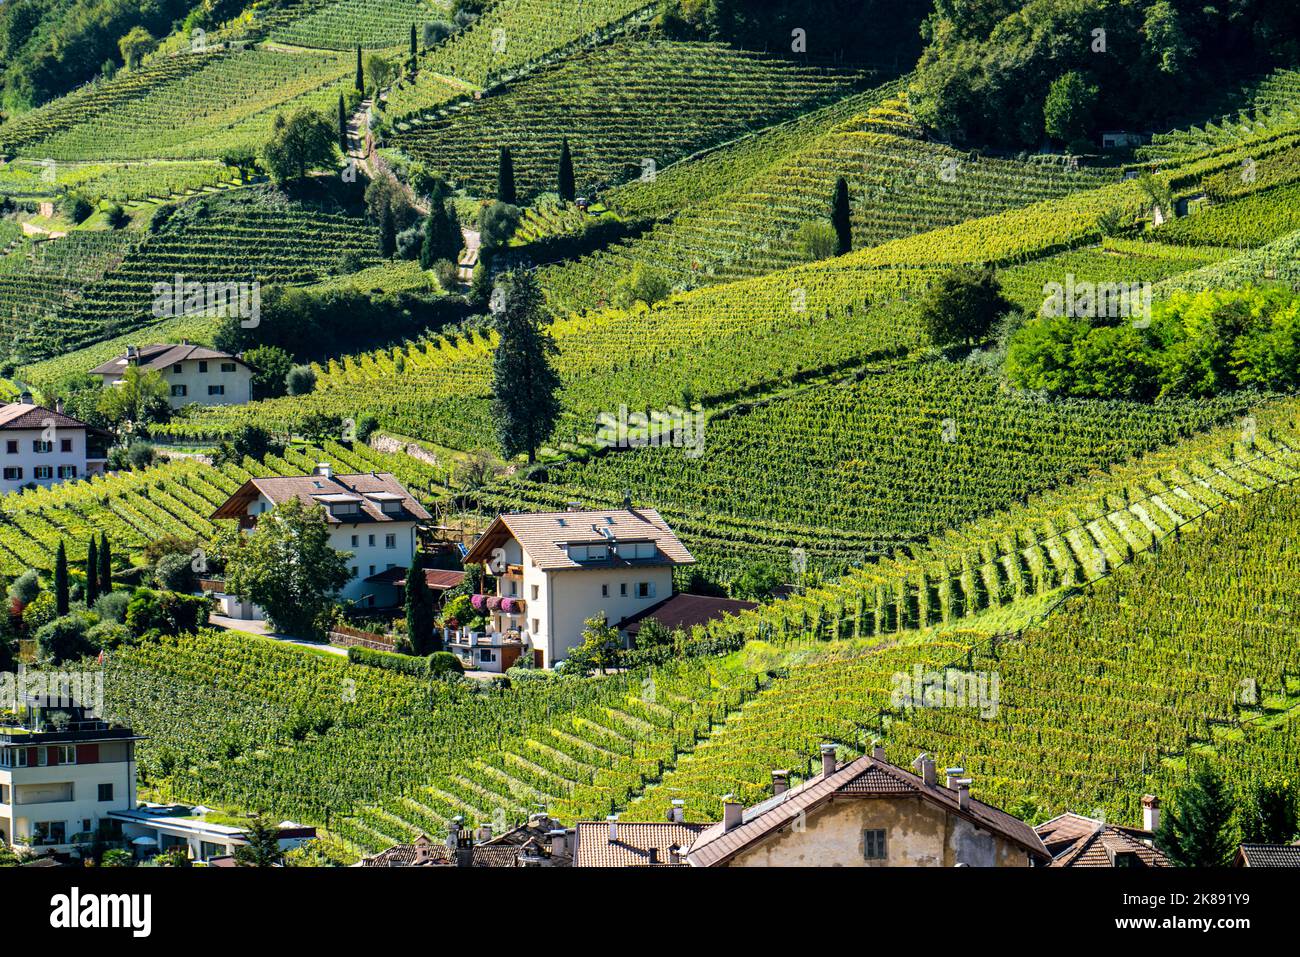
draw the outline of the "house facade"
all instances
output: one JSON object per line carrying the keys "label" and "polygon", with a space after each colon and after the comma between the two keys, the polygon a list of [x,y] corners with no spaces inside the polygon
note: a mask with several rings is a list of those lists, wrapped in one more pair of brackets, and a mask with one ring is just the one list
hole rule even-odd
{"label": "house facade", "polygon": [[954,767],[941,785],[932,759],[926,754],[917,759],[919,775],[886,762],[882,748],[848,763],[838,763],[833,745],[822,747],[822,773],[791,789],[785,771],[775,771],[772,797],[748,809],[733,801],[724,802],[724,820],[707,829],[691,844],[688,859],[693,866],[792,866],[901,867],[928,866],[1019,867],[1047,864],[1051,857],[1037,833],[1023,821],[970,797],[970,780],[955,776],[963,771]]}
{"label": "house facade", "polygon": [[655,509],[625,508],[612,510],[504,514],[497,517],[464,557],[465,564],[482,564],[495,583],[487,605],[492,633],[519,639],[524,647],[540,652],[539,665],[548,668],[566,657],[571,649],[581,644],[585,620],[602,614],[611,625],[632,617],[673,595],[673,569],[695,561]]}
{"label": "house facade", "polygon": [[[138,856],[144,858],[181,849],[192,862],[209,863],[232,856],[238,847],[248,845],[248,835],[244,828],[205,819],[211,809],[186,805],[145,804],[126,810],[112,812],[111,818],[120,827],[122,839]],[[281,851],[292,850],[315,838],[315,828],[284,820],[278,827],[277,842]]]}
{"label": "house facade", "polygon": [[[242,530],[252,531],[260,515],[293,498],[323,508],[330,530],[329,544],[334,550],[350,554],[348,565],[351,577],[340,593],[340,599],[362,607],[388,607],[397,604],[399,592],[391,579],[386,580],[380,573],[409,566],[417,547],[417,528],[431,517],[391,473],[335,474],[329,464],[321,462],[310,476],[251,478],[214,512],[211,518],[236,520]],[[224,611],[234,617],[257,617],[256,611],[233,595],[218,597]]]}
{"label": "house facade", "polygon": [[157,371],[169,387],[171,407],[178,408],[194,403],[205,405],[227,405],[247,403],[251,398],[252,370],[240,357],[186,342],[178,344],[153,344],[138,347],[129,345],[127,352],[92,369],[89,374],[99,377],[105,388],[120,384],[127,369],[133,365],[144,371]]}
{"label": "house facade", "polygon": [[85,708],[76,705],[53,707],[28,698],[16,725],[0,726],[0,840],[13,847],[30,847],[33,851],[67,853],[90,843],[115,812],[136,807],[135,742],[141,739],[128,728],[114,726],[90,716]]}
{"label": "house facade", "polygon": [[64,413],[61,401],[52,409],[34,404],[30,394],[24,393],[18,401],[0,406],[0,492],[9,493],[30,485],[45,487],[90,476],[104,471],[106,453],[103,433]]}

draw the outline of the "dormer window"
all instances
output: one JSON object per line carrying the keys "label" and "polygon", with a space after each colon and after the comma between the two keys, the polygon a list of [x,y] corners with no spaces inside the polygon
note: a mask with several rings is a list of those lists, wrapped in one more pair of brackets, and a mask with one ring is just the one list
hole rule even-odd
{"label": "dormer window", "polygon": [[568,545],[568,552],[570,559],[576,562],[587,563],[608,560],[608,546],[601,544],[593,544],[591,545]]}

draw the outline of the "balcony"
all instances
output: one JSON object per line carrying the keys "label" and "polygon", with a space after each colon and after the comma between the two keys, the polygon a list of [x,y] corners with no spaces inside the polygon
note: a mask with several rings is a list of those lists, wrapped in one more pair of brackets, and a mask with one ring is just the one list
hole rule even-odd
{"label": "balcony", "polygon": [[476,594],[471,597],[471,604],[474,609],[485,614],[504,614],[514,616],[523,615],[526,611],[526,600],[517,597],[486,595]]}

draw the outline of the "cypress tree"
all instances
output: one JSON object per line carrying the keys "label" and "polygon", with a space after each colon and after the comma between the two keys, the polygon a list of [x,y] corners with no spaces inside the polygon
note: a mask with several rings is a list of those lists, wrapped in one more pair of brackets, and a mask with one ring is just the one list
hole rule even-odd
{"label": "cypress tree", "polygon": [[415,654],[419,655],[428,654],[432,651],[434,616],[432,597],[420,561],[419,553],[415,553],[412,557],[407,573],[405,592],[405,606],[407,634]]}
{"label": "cypress tree", "polygon": [[837,181],[832,205],[831,222],[836,234],[836,255],[841,256],[850,252],[852,248],[851,220],[848,187],[845,179],[841,176]]}
{"label": "cypress tree", "polygon": [[101,533],[98,556],[99,566],[99,591],[100,595],[109,594],[112,590],[112,557],[109,542],[105,533]]}
{"label": "cypress tree", "polygon": [[356,74],[355,83],[358,93],[364,95],[365,91],[365,86],[364,73],[362,59],[362,49],[359,43],[356,48]]}
{"label": "cypress tree", "polygon": [[416,24],[412,23],[410,29],[410,55],[412,70],[414,70],[416,65],[418,52]]}
{"label": "cypress tree", "polygon": [[557,191],[562,199],[570,202],[574,200],[576,195],[575,178],[570,148],[566,137],[562,141],[557,180]]}
{"label": "cypress tree", "polygon": [[509,147],[501,147],[499,155],[499,161],[497,199],[501,202],[513,205],[517,204],[517,195],[512,156]]}
{"label": "cypress tree", "polygon": [[496,435],[504,455],[511,457],[526,452],[530,464],[536,461],[536,450],[550,435],[560,411],[558,395],[560,381],[549,360],[557,348],[544,326],[542,293],[533,274],[524,269],[506,274],[501,283],[503,302],[496,316],[496,328],[501,339],[493,357],[491,415]]}
{"label": "cypress tree", "polygon": [[88,544],[85,568],[86,588],[86,601],[87,607],[93,606],[99,595],[97,544],[92,535]]}
{"label": "cypress tree", "polygon": [[338,98],[338,131],[340,148],[346,157],[348,150],[348,118],[343,95],[341,93]]}
{"label": "cypress tree", "polygon": [[68,614],[70,606],[68,572],[65,546],[62,538],[57,549],[54,579],[57,615],[63,616]]}
{"label": "cypress tree", "polygon": [[381,254],[385,257],[391,258],[396,251],[396,231],[391,209],[385,203],[380,214],[379,247]]}

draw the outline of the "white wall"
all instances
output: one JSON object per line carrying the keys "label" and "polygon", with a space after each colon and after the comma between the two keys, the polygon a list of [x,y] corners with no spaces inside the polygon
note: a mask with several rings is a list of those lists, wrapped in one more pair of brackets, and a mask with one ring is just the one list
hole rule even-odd
{"label": "white wall", "polygon": [[[11,845],[18,846],[20,837],[32,837],[36,822],[63,821],[68,838],[81,831],[83,819],[91,819],[92,831],[109,812],[134,809],[136,803],[135,784],[135,762],[122,760],[87,764],[76,764],[21,768],[0,769],[0,784],[9,785],[10,801],[14,800],[15,786],[71,782],[73,786],[73,800],[33,804],[0,804],[0,820],[12,820],[13,832],[5,836]],[[99,783],[113,783],[113,801],[98,801]],[[100,743],[101,752],[111,745]]]}
{"label": "white wall", "polygon": [[[34,442],[44,440],[45,429],[0,429],[0,492],[5,493],[15,491],[32,482],[45,487],[73,479],[59,477],[59,467],[72,465],[76,470],[75,478],[85,478],[88,473],[86,455],[86,429],[69,427],[53,429],[53,451],[40,453],[34,451]],[[36,469],[39,465],[53,468],[53,478],[36,479]],[[3,469],[22,468],[22,478],[6,479]],[[62,451],[63,440],[71,440],[71,451]],[[17,452],[9,452],[10,442],[17,442]]]}
{"label": "white wall", "polygon": [[[172,364],[158,370],[171,391],[172,386],[184,386],[187,394],[183,396],[171,395],[170,402],[173,408],[180,408],[188,404],[196,403],[204,405],[227,405],[248,403],[251,397],[251,369],[239,362],[234,362],[234,371],[221,372],[222,364],[232,361],[219,359],[201,360],[190,359],[180,362],[181,372],[175,372]],[[101,376],[105,387],[110,387],[120,382],[121,378],[117,373]],[[208,395],[209,386],[223,386],[224,395]],[[200,362],[206,363],[207,372],[200,372]]]}

